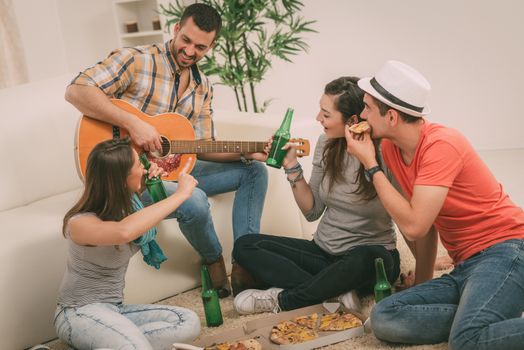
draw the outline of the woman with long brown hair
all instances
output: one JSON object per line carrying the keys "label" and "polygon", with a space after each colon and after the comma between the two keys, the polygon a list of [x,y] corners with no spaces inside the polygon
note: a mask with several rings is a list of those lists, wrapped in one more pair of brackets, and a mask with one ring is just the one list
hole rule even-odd
{"label": "woman with long brown hair", "polygon": [[[200,320],[192,310],[164,305],[123,305],[124,278],[130,258],[141,249],[135,242],[148,235],[153,242],[156,232],[153,227],[188,199],[197,183],[194,178],[183,171],[180,177],[177,191],[163,200],[144,209],[136,193],[141,190],[145,171],[139,160],[137,153],[127,139],[105,141],[95,147],[88,158],[83,195],[64,217],[63,233],[68,242],[68,255],[66,269],[60,288],[54,324],[59,338],[76,349],[110,348],[115,349],[172,349],[172,343],[193,340],[200,332]],[[162,169],[152,165],[148,176],[153,177],[162,173]]]}
{"label": "woman with long brown hair", "polygon": [[[303,177],[302,169],[293,150],[289,151],[283,165],[297,204],[307,220],[314,221],[322,217],[312,241],[302,239],[265,235],[248,235],[240,237],[234,244],[233,257],[244,270],[235,280],[244,282],[232,286],[236,295],[234,303],[236,309],[240,314],[294,309],[318,303],[338,296],[348,308],[358,308],[358,299],[354,291],[370,292],[375,281],[374,260],[380,256],[384,261],[388,278],[392,283],[398,277],[400,269],[393,222],[378,199],[373,185],[365,175],[364,169],[358,160],[347,153],[344,131],[345,125],[356,123],[363,108],[363,92],[357,85],[358,78],[352,77],[342,77],[327,84],[320,100],[320,111],[315,119],[323,126],[324,134],[319,137],[313,160],[313,169],[309,184]],[[266,290],[246,289],[253,288],[273,287]]]}

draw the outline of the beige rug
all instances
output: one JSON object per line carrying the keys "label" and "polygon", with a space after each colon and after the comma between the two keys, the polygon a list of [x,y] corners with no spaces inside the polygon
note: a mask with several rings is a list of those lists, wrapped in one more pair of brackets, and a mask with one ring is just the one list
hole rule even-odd
{"label": "beige rug", "polygon": [[[269,314],[262,314],[245,316],[241,316],[237,314],[233,307],[233,298],[231,297],[221,300],[221,306],[224,320],[224,324],[216,328],[209,328],[205,327],[204,313],[200,295],[200,289],[198,288],[172,297],[164,300],[158,303],[185,307],[193,310],[199,315],[202,325],[202,336],[213,334],[234,328],[241,327],[245,321],[257,318],[269,316]],[[343,342],[324,347],[321,349],[357,349],[361,350],[376,349],[408,349],[417,350],[440,349],[447,349],[447,343],[433,345],[413,346],[406,346],[386,344],[378,340],[371,334],[365,334],[365,335]],[[409,251],[402,238],[399,238],[398,246],[401,256],[401,270],[404,272],[414,268],[414,259]],[[367,317],[374,302],[371,297],[367,297],[362,300],[362,313]],[[55,350],[67,350],[68,346],[57,340],[45,345]],[[439,246],[439,255],[445,254],[443,248]],[[437,273],[434,275],[439,275],[442,273]]]}

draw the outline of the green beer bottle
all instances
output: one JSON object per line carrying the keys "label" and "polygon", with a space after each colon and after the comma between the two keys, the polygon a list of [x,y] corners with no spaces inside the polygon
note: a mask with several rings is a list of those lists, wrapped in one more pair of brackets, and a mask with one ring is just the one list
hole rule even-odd
{"label": "green beer bottle", "polygon": [[[167,198],[167,194],[164,186],[160,177],[156,176],[150,179],[146,173],[145,178],[145,184],[150,195],[152,199],[155,203]],[[140,154],[140,160],[145,169],[149,171],[150,163],[145,153]]]}
{"label": "green beer bottle", "polygon": [[388,280],[385,271],[384,263],[382,258],[376,258],[375,261],[376,278],[376,282],[374,286],[374,290],[375,302],[377,303],[383,299],[391,295],[391,285]]}
{"label": "green beer bottle", "polygon": [[208,270],[206,265],[202,265],[201,268],[202,297],[206,321],[207,327],[216,327],[221,325],[223,321],[219,300],[218,294],[216,290],[212,288],[212,285]]}
{"label": "green beer bottle", "polygon": [[287,150],[282,150],[282,147],[289,141],[290,137],[290,127],[294,109],[288,108],[284,118],[280,127],[275,133],[273,137],[273,141],[266,162],[267,165],[277,168],[281,168],[283,160],[287,153]]}

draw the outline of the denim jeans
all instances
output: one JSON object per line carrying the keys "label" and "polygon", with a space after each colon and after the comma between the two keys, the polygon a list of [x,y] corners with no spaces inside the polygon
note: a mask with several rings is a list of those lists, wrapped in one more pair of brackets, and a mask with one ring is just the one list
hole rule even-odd
{"label": "denim jeans", "polygon": [[193,311],[182,308],[164,305],[132,305],[101,303],[94,303],[79,307],[69,307],[57,306],[54,324],[58,337],[63,341],[78,350],[104,348],[124,350],[171,350],[173,342],[190,342],[200,334],[200,322],[198,317]]}
{"label": "denim jeans", "polygon": [[419,344],[428,344],[449,341],[449,349],[524,349],[524,319],[520,317],[524,307],[524,239],[512,239],[492,246],[457,265],[451,273],[411,288],[387,298],[376,305],[371,314],[371,322],[376,337],[389,342]]}
{"label": "denim jeans", "polygon": [[[233,207],[233,233],[235,241],[241,235],[260,232],[260,223],[268,182],[267,169],[264,164],[256,161],[248,165],[241,162],[233,162],[225,163],[202,161],[198,160],[191,174],[199,181],[198,187],[193,191],[192,196],[167,218],[177,218],[181,230],[185,237],[206,263],[210,263],[216,261],[222,253],[222,248],[216,233],[210,211],[208,196],[229,192],[236,192]],[[175,192],[178,185],[176,182],[163,182],[169,195]],[[152,203],[148,192],[144,191],[141,198],[145,206]]]}
{"label": "denim jeans", "polygon": [[317,246],[315,242],[302,239],[259,234],[243,236],[235,242],[233,253],[234,259],[254,276],[271,286],[285,289],[279,295],[279,305],[282,310],[290,310],[319,303],[354,289],[368,293],[375,283],[375,276],[374,259],[380,257],[384,259],[386,274],[391,282],[396,280],[400,272],[399,254],[397,250],[389,251],[381,246],[358,246],[342,255],[331,255]]}

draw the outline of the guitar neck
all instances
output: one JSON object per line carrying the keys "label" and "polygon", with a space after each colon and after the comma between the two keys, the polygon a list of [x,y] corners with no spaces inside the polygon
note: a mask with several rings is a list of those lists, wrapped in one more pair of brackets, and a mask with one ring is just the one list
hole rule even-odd
{"label": "guitar neck", "polygon": [[177,154],[194,153],[240,153],[263,152],[266,142],[246,141],[195,141],[173,140],[171,142],[171,153]]}

